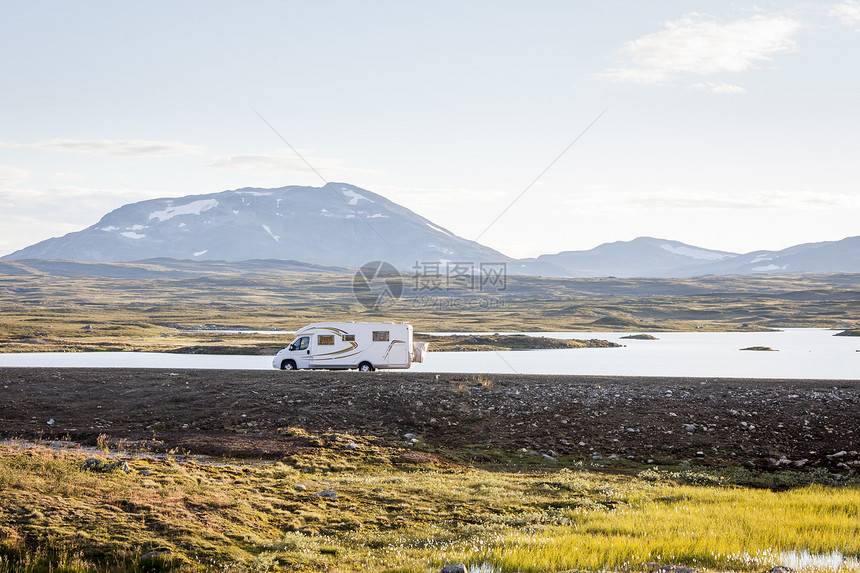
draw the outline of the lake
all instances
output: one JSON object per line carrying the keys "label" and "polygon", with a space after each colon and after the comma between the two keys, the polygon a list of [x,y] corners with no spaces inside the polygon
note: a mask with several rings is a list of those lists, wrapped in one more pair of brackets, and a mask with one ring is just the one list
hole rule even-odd
{"label": "lake", "polygon": [[[705,377],[860,380],[860,338],[833,336],[836,331],[821,329],[788,329],[780,332],[743,333],[683,332],[652,333],[658,340],[627,340],[621,338],[631,333],[607,332],[549,332],[528,334],[573,339],[604,339],[625,345],[621,348],[598,348],[496,352],[431,352],[424,363],[414,365],[411,370],[420,372],[507,373],[565,375],[676,376]],[[96,367],[228,369],[271,369],[271,356],[182,355],[157,353],[98,352],[94,353],[48,353],[0,354],[0,367]],[[750,346],[772,347],[775,352],[741,351]]]}

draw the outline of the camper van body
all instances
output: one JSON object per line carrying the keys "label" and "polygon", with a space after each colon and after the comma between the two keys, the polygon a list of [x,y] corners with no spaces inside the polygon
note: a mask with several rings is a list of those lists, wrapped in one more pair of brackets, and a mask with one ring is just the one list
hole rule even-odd
{"label": "camper van body", "polygon": [[347,322],[324,322],[311,324],[297,331],[295,340],[274,357],[273,366],[280,369],[356,369],[368,371],[380,368],[409,368],[413,362],[421,362],[426,348],[426,343],[413,344],[413,330],[411,324],[401,323]]}

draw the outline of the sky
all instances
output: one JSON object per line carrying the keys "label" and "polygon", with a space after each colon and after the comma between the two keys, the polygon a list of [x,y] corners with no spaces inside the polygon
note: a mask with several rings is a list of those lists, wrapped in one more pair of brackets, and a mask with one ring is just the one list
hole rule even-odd
{"label": "sky", "polygon": [[0,255],[95,224],[107,211],[141,200],[218,192],[229,189],[346,182],[379,193],[461,236],[518,257],[592,248],[602,243],[648,236],[741,253],[860,235],[860,2],[631,1],[280,1],[0,2]]}

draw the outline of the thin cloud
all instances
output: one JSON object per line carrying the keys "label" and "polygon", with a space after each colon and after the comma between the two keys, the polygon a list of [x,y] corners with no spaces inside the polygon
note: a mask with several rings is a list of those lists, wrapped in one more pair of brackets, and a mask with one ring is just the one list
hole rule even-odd
{"label": "thin cloud", "polygon": [[34,143],[6,143],[0,142],[0,147],[69,153],[77,155],[91,156],[146,157],[174,156],[185,155],[198,155],[204,152],[204,147],[173,141],[125,140],[86,140],[64,139],[51,139]]}
{"label": "thin cloud", "polygon": [[[295,173],[307,173],[309,169],[305,162],[290,151],[285,151],[281,153],[236,155],[216,157],[208,161],[207,165],[219,169],[243,172]],[[309,163],[325,175],[329,180],[356,175],[378,175],[382,173],[380,170],[352,168],[345,165],[341,160],[329,158],[312,157],[305,155]]]}
{"label": "thin cloud", "polygon": [[841,21],[844,26],[855,27],[860,31],[860,2],[854,1],[846,1],[840,4],[835,5],[831,8],[830,13]]}
{"label": "thin cloud", "polygon": [[28,179],[30,175],[28,170],[14,166],[0,165],[0,189],[9,188],[19,184]]}
{"label": "thin cloud", "polygon": [[722,82],[704,82],[691,85],[691,88],[701,91],[706,91],[712,93],[724,95],[730,95],[743,94],[747,93],[747,90],[741,86]]}
{"label": "thin cloud", "polygon": [[[727,22],[720,22],[710,17],[693,13],[674,21],[667,22],[662,30],[626,43],[619,50],[624,63],[621,67],[607,69],[602,76],[616,81],[659,85],[686,79],[692,76],[707,76],[728,73],[736,74],[756,68],[772,60],[775,55],[798,51],[793,36],[801,29],[801,23],[791,18],[779,15],[756,15],[749,18]],[[740,93],[741,87],[713,83],[712,93]]]}
{"label": "thin cloud", "polygon": [[636,191],[616,191],[603,188],[596,188],[574,196],[559,198],[559,203],[572,203],[582,211],[596,212],[688,210],[693,211],[770,210],[856,209],[860,207],[860,197],[846,194],[805,191],[764,190],[744,193],[704,191],[681,188],[651,189]]}

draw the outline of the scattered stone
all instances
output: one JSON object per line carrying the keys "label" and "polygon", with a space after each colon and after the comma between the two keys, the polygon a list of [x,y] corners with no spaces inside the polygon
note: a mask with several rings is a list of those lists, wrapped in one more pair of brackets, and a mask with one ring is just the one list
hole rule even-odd
{"label": "scattered stone", "polygon": [[306,491],[307,487],[305,485],[301,484],[296,484],[293,486],[295,490],[300,491]]}
{"label": "scattered stone", "polygon": [[53,425],[55,422],[53,418],[51,418],[45,423],[48,425]]}
{"label": "scattered stone", "polygon": [[847,452],[843,450],[834,454],[828,455],[827,458],[832,459],[839,459],[845,457],[847,454]]}
{"label": "scattered stone", "polygon": [[542,455],[543,459],[544,459],[548,461],[552,461],[554,462],[558,460],[554,457],[548,454],[544,454]]}
{"label": "scattered stone", "polygon": [[140,469],[142,470],[138,470],[138,473],[143,476],[149,476],[153,475],[153,472],[151,470],[147,469]]}
{"label": "scattered stone", "polygon": [[804,459],[792,461],[791,463],[793,467],[798,468],[803,468],[809,461],[808,459],[804,458]]}
{"label": "scattered stone", "polygon": [[102,473],[108,473],[116,470],[120,470],[127,473],[131,471],[126,461],[120,460],[112,462],[106,462],[103,460],[96,458],[90,458],[84,461],[84,470]]}
{"label": "scattered stone", "polygon": [[691,432],[695,431],[696,427],[696,425],[694,424],[684,424],[683,427],[685,431],[690,432]]}
{"label": "scattered stone", "polygon": [[82,327],[81,330],[86,331],[92,331],[93,329],[92,325],[89,325],[89,324]]}
{"label": "scattered stone", "polygon": [[347,450],[356,450],[360,449],[360,446],[356,443],[353,442],[348,444],[343,447]]}
{"label": "scattered stone", "polygon": [[416,439],[417,437],[415,434],[411,433],[407,433],[403,435],[404,439],[409,440]]}
{"label": "scattered stone", "polygon": [[323,491],[313,494],[314,497],[325,497],[331,499],[338,499],[338,495],[335,491],[331,490],[323,490]]}
{"label": "scattered stone", "polygon": [[766,573],[794,573],[793,569],[786,566],[778,565],[768,569]]}
{"label": "scattered stone", "polygon": [[442,567],[440,573],[468,573],[468,569],[466,567],[463,563],[451,563],[453,564],[448,564]]}
{"label": "scattered stone", "polygon": [[166,557],[171,555],[172,551],[168,548],[158,548],[148,552],[144,554],[140,557],[140,561],[146,561],[158,559]]}

